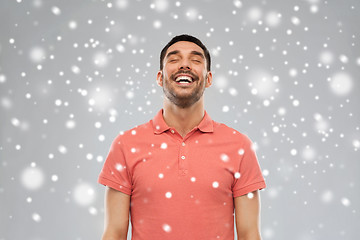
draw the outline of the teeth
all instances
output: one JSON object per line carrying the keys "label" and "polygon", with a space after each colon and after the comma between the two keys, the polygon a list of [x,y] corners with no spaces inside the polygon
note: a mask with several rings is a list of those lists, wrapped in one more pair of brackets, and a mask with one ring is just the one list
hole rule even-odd
{"label": "teeth", "polygon": [[192,78],[187,76],[180,76],[176,78],[175,81],[179,82],[181,80],[189,80],[187,81],[192,82]]}

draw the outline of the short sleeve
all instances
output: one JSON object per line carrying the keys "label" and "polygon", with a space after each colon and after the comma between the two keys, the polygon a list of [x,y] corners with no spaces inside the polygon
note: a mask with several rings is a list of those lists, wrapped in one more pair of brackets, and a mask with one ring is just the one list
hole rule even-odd
{"label": "short sleeve", "polygon": [[239,177],[236,177],[234,183],[233,188],[233,197],[236,197],[244,195],[253,191],[262,189],[266,187],[265,181],[263,177],[253,145],[250,139],[244,135],[244,142],[240,148],[239,153],[241,158],[238,171],[240,173]]}
{"label": "short sleeve", "polygon": [[129,170],[127,167],[122,140],[122,135],[118,135],[112,143],[111,147],[100,174],[98,178],[98,183],[99,183],[117,190],[129,195],[131,195],[132,191],[131,176],[130,178]]}

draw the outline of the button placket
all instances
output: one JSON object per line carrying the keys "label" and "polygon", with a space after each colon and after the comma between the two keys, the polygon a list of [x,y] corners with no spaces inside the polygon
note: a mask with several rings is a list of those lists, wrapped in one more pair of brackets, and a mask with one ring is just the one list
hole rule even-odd
{"label": "button placket", "polygon": [[178,160],[179,164],[179,173],[181,176],[185,176],[186,175],[188,171],[187,166],[188,166],[187,161],[188,161],[187,148],[187,144],[183,140],[183,138],[181,142],[179,142],[179,156]]}

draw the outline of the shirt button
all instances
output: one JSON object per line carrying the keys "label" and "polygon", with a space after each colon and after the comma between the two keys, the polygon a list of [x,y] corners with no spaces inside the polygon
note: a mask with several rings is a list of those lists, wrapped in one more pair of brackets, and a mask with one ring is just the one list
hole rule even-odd
{"label": "shirt button", "polygon": [[185,146],[186,145],[183,141],[182,144],[182,146]]}
{"label": "shirt button", "polygon": [[171,131],[171,133],[174,133],[175,132],[172,128]]}
{"label": "shirt button", "polygon": [[185,156],[181,156],[182,159],[185,159]]}

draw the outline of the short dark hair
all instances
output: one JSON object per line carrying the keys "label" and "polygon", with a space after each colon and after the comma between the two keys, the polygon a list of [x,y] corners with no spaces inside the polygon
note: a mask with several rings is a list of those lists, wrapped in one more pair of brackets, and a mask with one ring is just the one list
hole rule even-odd
{"label": "short dark hair", "polygon": [[203,49],[205,56],[207,64],[207,71],[210,71],[211,65],[211,59],[210,54],[208,50],[204,44],[197,38],[193,36],[185,34],[181,34],[183,35],[179,35],[172,38],[162,50],[160,56],[160,70],[164,69],[163,68],[163,61],[165,57],[165,55],[169,47],[177,42],[181,41],[185,41],[194,43]]}

